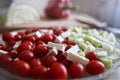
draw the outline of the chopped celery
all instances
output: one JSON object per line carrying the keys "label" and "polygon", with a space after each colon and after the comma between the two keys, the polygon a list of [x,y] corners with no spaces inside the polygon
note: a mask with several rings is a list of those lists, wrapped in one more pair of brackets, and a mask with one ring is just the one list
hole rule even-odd
{"label": "chopped celery", "polygon": [[101,41],[100,41],[97,39],[91,36],[87,36],[87,34],[84,38],[86,42],[87,41],[91,42],[94,46],[98,48],[102,47]]}
{"label": "chopped celery", "polygon": [[112,60],[107,57],[99,57],[99,60],[105,65],[106,69],[110,69],[112,66]]}
{"label": "chopped celery", "polygon": [[85,51],[88,47],[87,44],[84,43],[84,42],[80,42],[78,43],[81,49]]}

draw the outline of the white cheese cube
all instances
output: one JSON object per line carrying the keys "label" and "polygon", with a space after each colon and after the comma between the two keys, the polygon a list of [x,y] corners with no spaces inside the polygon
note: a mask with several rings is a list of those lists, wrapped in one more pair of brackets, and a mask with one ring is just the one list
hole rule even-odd
{"label": "white cheese cube", "polygon": [[48,42],[47,46],[48,44],[48,47],[53,48],[55,47],[56,49],[61,51],[64,52],[66,47],[64,44],[59,44],[51,42]]}
{"label": "white cheese cube", "polygon": [[68,31],[61,33],[60,36],[63,36],[61,37],[66,38],[70,36],[71,34],[71,30],[68,30]]}
{"label": "white cheese cube", "polygon": [[87,65],[89,61],[90,60],[82,56],[76,54],[70,53],[66,56],[66,58],[74,63],[77,62],[82,64],[83,65]]}
{"label": "white cheese cube", "polygon": [[37,38],[41,37],[43,35],[38,31],[30,34],[27,35],[29,36],[33,36]]}
{"label": "white cheese cube", "polygon": [[64,38],[60,36],[57,36],[55,42],[60,43],[62,43],[64,40]]}
{"label": "white cheese cube", "polygon": [[53,34],[53,30],[46,29],[42,29],[41,31],[40,29],[40,32],[45,34],[45,33],[49,34]]}
{"label": "white cheese cube", "polygon": [[13,47],[13,49],[17,48],[21,43],[21,41],[17,41]]}
{"label": "white cheese cube", "polygon": [[9,53],[8,52],[3,50],[0,50],[0,55],[5,54]]}
{"label": "white cheese cube", "polygon": [[48,55],[51,54],[55,55],[55,57],[58,53],[58,51],[54,46],[51,50],[50,48]]}
{"label": "white cheese cube", "polygon": [[99,56],[107,56],[108,55],[107,51],[99,51],[95,53]]}
{"label": "white cheese cube", "polygon": [[75,53],[73,54],[79,53],[77,52],[81,50],[80,49],[78,45],[74,45],[76,46],[73,46],[65,52],[68,53]]}

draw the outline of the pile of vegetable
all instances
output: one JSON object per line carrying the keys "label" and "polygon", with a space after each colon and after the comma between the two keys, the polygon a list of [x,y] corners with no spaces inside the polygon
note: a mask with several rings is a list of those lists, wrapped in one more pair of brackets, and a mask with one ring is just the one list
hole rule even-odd
{"label": "pile of vegetable", "polygon": [[83,78],[87,76],[96,75],[103,73],[112,68],[113,62],[113,58],[111,58],[111,54],[112,55],[119,51],[118,50],[115,45],[116,41],[116,40],[115,36],[111,33],[104,31],[93,29],[83,29],[79,27],[74,27],[70,29],[63,27],[58,28],[54,27],[51,27],[47,28],[31,29],[20,31],[4,33],[2,36],[3,43],[0,44],[0,67],[12,73],[21,77],[27,78],[38,79],[69,79]]}

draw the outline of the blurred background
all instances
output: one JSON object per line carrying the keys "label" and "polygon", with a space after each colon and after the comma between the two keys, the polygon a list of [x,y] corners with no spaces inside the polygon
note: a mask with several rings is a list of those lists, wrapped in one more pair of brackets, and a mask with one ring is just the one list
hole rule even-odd
{"label": "blurred background", "polygon": [[[82,13],[87,14],[103,22],[107,22],[108,25],[113,27],[117,27],[120,28],[120,21],[119,23],[120,19],[120,0],[70,0],[72,1],[74,6],[75,6],[76,10],[75,13],[76,11],[79,15],[80,14]],[[22,5],[26,4],[31,6],[35,8],[40,13],[38,14],[43,15],[44,13],[44,11],[43,11],[48,1],[49,0],[0,0],[0,18],[2,17],[8,7],[11,6],[21,5],[22,3]]]}

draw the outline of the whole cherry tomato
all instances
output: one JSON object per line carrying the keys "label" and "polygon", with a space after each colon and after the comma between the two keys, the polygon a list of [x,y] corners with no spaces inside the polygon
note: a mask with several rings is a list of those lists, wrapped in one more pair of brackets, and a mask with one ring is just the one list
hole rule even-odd
{"label": "whole cherry tomato", "polygon": [[6,42],[8,42],[14,40],[14,35],[8,32],[9,33],[5,33],[2,35],[2,39]]}
{"label": "whole cherry tomato", "polygon": [[32,61],[31,59],[29,63],[31,67],[40,66],[41,65],[41,61],[39,59],[35,58],[32,59]]}
{"label": "whole cherry tomato", "polygon": [[51,64],[57,61],[57,58],[55,56],[51,55],[50,55],[46,57],[45,57],[42,62],[43,65],[47,67],[50,67]]}
{"label": "whole cherry tomato", "polygon": [[31,69],[31,76],[36,79],[47,79],[48,69],[45,67],[41,65],[40,66],[36,66]]}
{"label": "whole cherry tomato", "polygon": [[35,46],[34,50],[33,50],[35,57],[39,58],[40,57],[44,57],[49,51],[48,47],[44,45],[37,45],[39,46]]}
{"label": "whole cherry tomato", "polygon": [[20,34],[16,34],[15,36],[15,40],[18,41],[22,39],[22,36]]}
{"label": "whole cherry tomato", "polygon": [[96,53],[94,52],[89,52],[84,56],[87,58],[91,61],[94,60],[98,60],[98,57]]}
{"label": "whole cherry tomato", "polygon": [[21,40],[24,41],[30,41],[34,43],[36,39],[34,36],[26,36]]}
{"label": "whole cherry tomato", "polygon": [[63,60],[62,58],[60,62],[68,69],[69,69],[69,68],[72,64],[73,63],[65,58]]}
{"label": "whole cherry tomato", "polygon": [[18,34],[22,36],[22,38],[26,36],[27,35],[23,32],[18,32]]}
{"label": "whole cherry tomato", "polygon": [[12,61],[13,60],[9,55],[3,54],[4,55],[0,55],[0,67],[5,68],[7,67],[8,63]]}
{"label": "whole cherry tomato", "polygon": [[18,58],[19,56],[19,59],[27,62],[34,58],[34,55],[32,51],[28,50],[23,50],[20,54],[19,52]]}
{"label": "whole cherry tomato", "polygon": [[40,40],[36,42],[36,46],[40,44],[45,45],[47,45],[42,41]]}
{"label": "whole cherry tomato", "polygon": [[21,44],[19,47],[18,45],[17,52],[19,53],[23,51],[24,50],[32,50],[32,46],[31,45],[27,43],[25,43]]}
{"label": "whole cherry tomato", "polygon": [[33,46],[33,42],[29,41],[23,41],[22,44],[25,43],[30,45]]}
{"label": "whole cherry tomato", "polygon": [[19,60],[17,61],[13,61],[8,64],[8,70],[13,73],[19,76],[24,77],[28,77],[30,75],[30,71],[31,69],[29,65],[29,64],[24,61]]}
{"label": "whole cherry tomato", "polygon": [[70,48],[74,45],[67,45],[66,49],[65,50],[71,49]]}
{"label": "whole cherry tomato", "polygon": [[91,61],[87,64],[86,68],[87,72],[91,75],[97,75],[104,72],[105,70],[105,66],[102,62],[94,60],[92,61]]}
{"label": "whole cherry tomato", "polygon": [[57,30],[53,33],[57,35],[58,35],[62,33],[63,32],[60,28],[60,30]]}
{"label": "whole cherry tomato", "polygon": [[68,75],[66,67],[62,64],[58,62],[53,63],[50,67],[49,76],[50,79],[61,79],[65,80],[68,79]]}
{"label": "whole cherry tomato", "polygon": [[53,36],[49,34],[46,34],[42,36],[42,41],[46,43],[51,42],[53,42]]}
{"label": "whole cherry tomato", "polygon": [[70,67],[68,71],[71,78],[82,78],[84,75],[84,68],[82,64],[78,63],[73,63]]}

